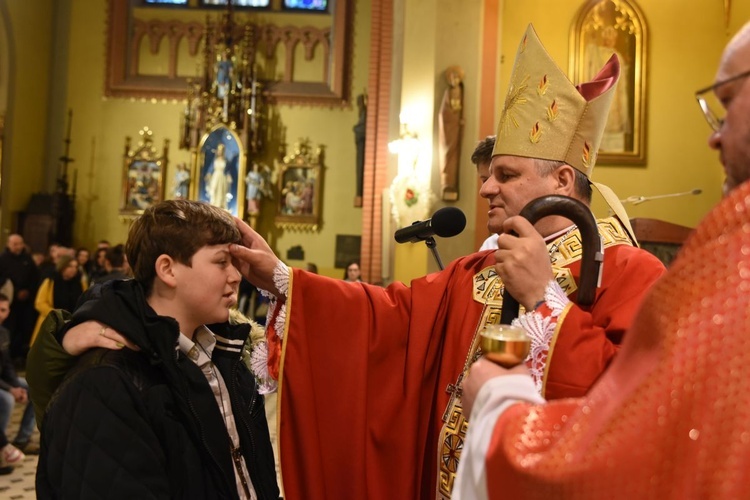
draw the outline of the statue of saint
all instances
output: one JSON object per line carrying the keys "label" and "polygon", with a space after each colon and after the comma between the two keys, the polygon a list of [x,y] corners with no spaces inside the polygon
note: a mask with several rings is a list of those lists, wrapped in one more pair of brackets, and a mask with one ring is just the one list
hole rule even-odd
{"label": "statue of saint", "polygon": [[464,121],[463,116],[463,84],[464,72],[459,66],[450,66],[444,73],[448,86],[444,93],[438,117],[439,123],[439,133],[438,148],[441,179],[442,199],[446,201],[456,201],[458,197],[458,177],[460,158],[460,148]]}
{"label": "statue of saint", "polygon": [[362,207],[364,166],[365,160],[366,128],[367,104],[367,94],[360,94],[357,98],[357,102],[359,113],[359,117],[358,122],[354,125],[353,130],[355,139],[356,151],[356,190],[354,207]]}
{"label": "statue of saint", "polygon": [[232,182],[232,177],[226,169],[227,165],[227,161],[225,155],[225,148],[224,144],[218,144],[213,161],[212,170],[207,176],[207,185],[206,189],[208,198],[210,204],[226,209],[228,209],[229,196],[229,192]]}
{"label": "statue of saint", "polygon": [[272,198],[271,181],[270,176],[271,172],[268,166],[253,162],[250,169],[245,177],[247,210],[248,215],[257,215],[260,211],[260,204],[263,197]]}
{"label": "statue of saint", "polygon": [[177,164],[177,170],[175,174],[175,180],[174,195],[175,199],[188,199],[189,193],[190,173],[186,163]]}

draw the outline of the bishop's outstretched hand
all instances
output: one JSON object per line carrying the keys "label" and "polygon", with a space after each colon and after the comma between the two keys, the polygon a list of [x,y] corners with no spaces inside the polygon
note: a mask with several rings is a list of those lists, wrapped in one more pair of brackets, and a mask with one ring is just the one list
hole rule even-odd
{"label": "bishop's outstretched hand", "polygon": [[236,222],[241,234],[241,243],[229,246],[233,259],[233,263],[243,276],[254,285],[259,288],[270,292],[277,296],[281,295],[274,283],[274,271],[280,261],[266,241],[246,223],[240,219],[235,217]]}

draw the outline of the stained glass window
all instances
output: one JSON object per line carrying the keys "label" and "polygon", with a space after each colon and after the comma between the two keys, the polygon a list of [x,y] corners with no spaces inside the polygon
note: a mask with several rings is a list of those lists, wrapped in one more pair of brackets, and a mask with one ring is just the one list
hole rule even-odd
{"label": "stained glass window", "polygon": [[284,8],[287,9],[299,10],[316,11],[326,11],[327,9],[328,0],[284,0]]}
{"label": "stained glass window", "polygon": [[[232,0],[232,4],[236,6],[245,7],[268,7],[270,3],[270,0]],[[220,6],[227,5],[227,0],[202,0],[202,5],[209,6]]]}
{"label": "stained glass window", "polygon": [[144,0],[146,4],[155,4],[176,5],[187,5],[187,0]]}

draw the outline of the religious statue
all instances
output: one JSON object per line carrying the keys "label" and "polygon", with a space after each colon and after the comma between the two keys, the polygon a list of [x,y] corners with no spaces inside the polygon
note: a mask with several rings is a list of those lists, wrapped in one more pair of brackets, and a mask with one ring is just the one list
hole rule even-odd
{"label": "religious statue", "polygon": [[211,172],[206,175],[207,193],[210,205],[211,204],[228,210],[229,192],[232,182],[232,177],[226,169],[227,163],[225,155],[225,145],[220,143],[217,147],[214,158]]}
{"label": "religious statue", "polygon": [[228,51],[224,51],[219,56],[215,65],[216,81],[216,97],[223,100],[229,93],[233,72],[233,64],[228,54]]}
{"label": "religious statue", "polygon": [[188,199],[189,194],[190,174],[188,167],[186,163],[177,164],[177,169],[175,176],[174,199]]}
{"label": "religious statue", "polygon": [[464,71],[458,66],[450,66],[444,73],[448,86],[444,93],[439,114],[439,136],[438,147],[441,178],[442,199],[446,201],[458,201],[458,190],[460,154],[460,148],[464,122],[463,115],[463,85]]}
{"label": "religious statue", "polygon": [[271,188],[271,169],[267,166],[253,162],[245,178],[246,188],[247,213],[251,216],[257,215],[260,211],[260,203],[263,197],[272,198],[273,194]]}
{"label": "religious statue", "polygon": [[367,98],[367,94],[360,94],[357,98],[357,102],[359,113],[359,117],[358,122],[354,125],[353,130],[355,139],[356,151],[356,191],[354,207],[362,207],[363,185],[365,154],[366,132]]}

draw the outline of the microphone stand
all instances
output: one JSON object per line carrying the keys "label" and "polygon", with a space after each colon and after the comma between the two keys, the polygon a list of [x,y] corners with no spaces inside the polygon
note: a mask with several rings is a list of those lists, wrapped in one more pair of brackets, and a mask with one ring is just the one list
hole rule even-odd
{"label": "microphone stand", "polygon": [[436,247],[437,245],[434,237],[431,236],[424,240],[426,245],[431,251],[435,259],[440,270],[444,270],[444,266],[439,255]]}

